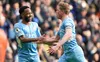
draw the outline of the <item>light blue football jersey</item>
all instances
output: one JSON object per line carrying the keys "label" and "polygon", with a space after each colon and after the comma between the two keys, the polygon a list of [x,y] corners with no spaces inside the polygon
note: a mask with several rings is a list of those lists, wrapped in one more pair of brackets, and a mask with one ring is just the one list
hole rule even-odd
{"label": "light blue football jersey", "polygon": [[63,36],[64,36],[66,28],[71,27],[72,31],[72,37],[67,41],[63,44],[63,48],[64,52],[72,51],[70,50],[74,48],[75,45],[76,47],[77,43],[75,37],[76,33],[75,30],[75,26],[73,20],[71,18],[67,18],[65,19],[64,19],[60,28],[58,32],[58,34],[60,37],[61,40]]}
{"label": "light blue football jersey", "polygon": [[27,55],[27,57],[38,55],[37,48],[37,44],[34,42],[30,42],[24,43],[18,38],[23,35],[24,37],[31,38],[36,38],[41,36],[40,31],[38,27],[38,24],[35,22],[30,22],[29,25],[26,25],[21,22],[19,22],[15,24],[14,27],[14,32],[15,32],[18,44],[18,52],[19,56],[23,56]]}
{"label": "light blue football jersey", "polygon": [[78,45],[76,41],[76,36],[75,38],[76,35],[75,30],[75,26],[73,20],[71,18],[68,18],[64,19],[60,28],[58,32],[58,34],[60,37],[61,40],[63,36],[64,36],[66,28],[69,28],[69,26],[72,30],[72,36],[69,40],[64,43],[62,47],[63,47],[64,52],[62,56],[59,58],[58,62],[86,62],[85,59],[84,54],[82,48]]}

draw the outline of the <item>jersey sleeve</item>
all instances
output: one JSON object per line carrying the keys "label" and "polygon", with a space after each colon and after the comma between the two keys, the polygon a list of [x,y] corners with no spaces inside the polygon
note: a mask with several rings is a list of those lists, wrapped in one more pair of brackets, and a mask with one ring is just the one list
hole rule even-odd
{"label": "jersey sleeve", "polygon": [[72,30],[73,25],[71,21],[69,22],[67,22],[67,19],[64,23],[64,28],[66,29],[70,29],[71,28]]}
{"label": "jersey sleeve", "polygon": [[14,27],[14,31],[17,37],[19,37],[23,35],[24,35],[24,33],[21,28],[17,27]]}

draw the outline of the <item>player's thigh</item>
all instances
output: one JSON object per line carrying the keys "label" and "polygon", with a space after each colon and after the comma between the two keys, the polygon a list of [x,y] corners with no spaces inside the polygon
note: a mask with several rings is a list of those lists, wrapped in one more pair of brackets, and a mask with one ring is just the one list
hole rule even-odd
{"label": "player's thigh", "polygon": [[28,62],[28,58],[21,56],[19,57],[18,58],[18,62]]}
{"label": "player's thigh", "polygon": [[76,46],[76,49],[74,49],[72,54],[73,56],[72,55],[73,61],[81,62],[85,62],[85,59],[83,51],[79,45],[77,48]]}
{"label": "player's thigh", "polygon": [[64,54],[59,58],[58,62],[67,62],[66,58],[67,58],[65,54]]}
{"label": "player's thigh", "polygon": [[31,57],[30,60],[30,62],[41,62],[39,56],[34,56],[36,57]]}

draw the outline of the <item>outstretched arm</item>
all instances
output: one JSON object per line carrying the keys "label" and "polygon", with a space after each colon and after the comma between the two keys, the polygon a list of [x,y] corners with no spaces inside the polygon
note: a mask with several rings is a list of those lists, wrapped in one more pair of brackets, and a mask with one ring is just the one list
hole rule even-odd
{"label": "outstretched arm", "polygon": [[25,37],[25,35],[22,29],[18,27],[15,27],[14,30],[15,33],[17,38],[18,38],[23,42],[36,42],[43,39],[43,37],[41,36],[37,38],[29,38]]}
{"label": "outstretched arm", "polygon": [[58,35],[57,36],[48,38],[43,39],[42,42],[42,43],[50,45],[55,42],[57,42],[60,38]]}
{"label": "outstretched arm", "polygon": [[59,36],[54,36],[56,37],[47,38],[43,41],[51,43],[53,42],[57,42],[59,40]]}
{"label": "outstretched arm", "polygon": [[23,42],[35,42],[40,41],[44,38],[43,37],[33,38],[27,38],[23,36],[20,36],[19,39]]}

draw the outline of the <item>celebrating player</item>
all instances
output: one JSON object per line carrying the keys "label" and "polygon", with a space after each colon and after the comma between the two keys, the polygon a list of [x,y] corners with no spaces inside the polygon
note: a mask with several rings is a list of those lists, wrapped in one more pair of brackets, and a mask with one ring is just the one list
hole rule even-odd
{"label": "celebrating player", "polygon": [[63,54],[58,61],[59,62],[85,62],[85,59],[84,54],[80,46],[77,44],[75,34],[76,36],[75,30],[75,26],[73,21],[68,15],[70,11],[69,4],[64,2],[60,2],[57,6],[56,13],[58,18],[62,20],[62,23],[58,32],[57,36],[54,38],[49,38],[44,40],[47,42],[51,42],[51,43],[55,41],[59,41],[56,43],[56,45],[50,47],[49,52],[50,53],[55,53],[62,45],[64,52]]}
{"label": "celebrating player", "polygon": [[43,39],[43,38],[40,33],[40,31],[38,27],[38,24],[34,22],[31,22],[33,15],[32,11],[31,10],[28,6],[24,6],[20,8],[19,12],[22,19],[23,20],[19,22],[14,25],[14,30],[17,38],[18,46],[18,56],[19,60],[18,58],[19,62],[40,62],[40,60],[38,54],[37,47],[37,43],[35,42],[40,41]]}

